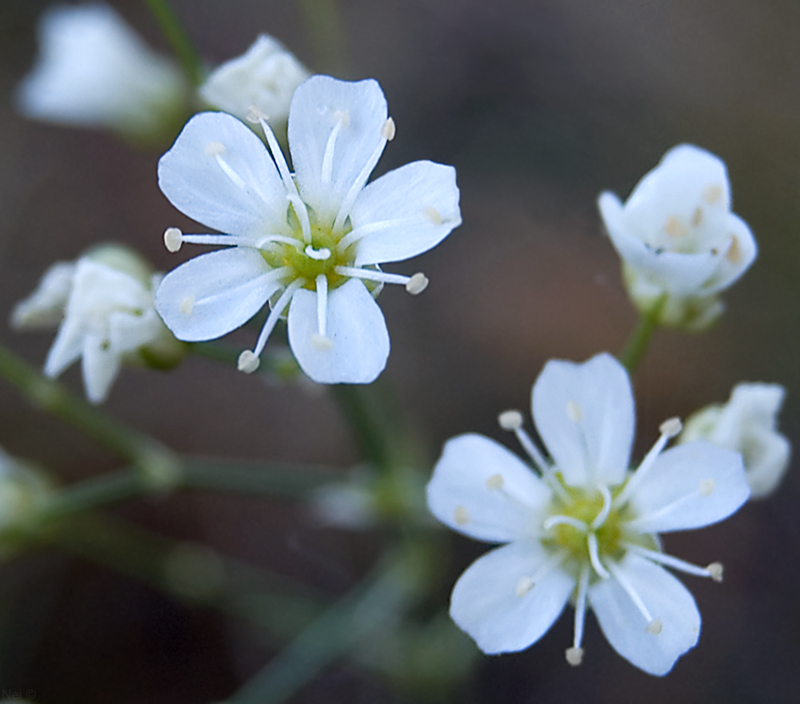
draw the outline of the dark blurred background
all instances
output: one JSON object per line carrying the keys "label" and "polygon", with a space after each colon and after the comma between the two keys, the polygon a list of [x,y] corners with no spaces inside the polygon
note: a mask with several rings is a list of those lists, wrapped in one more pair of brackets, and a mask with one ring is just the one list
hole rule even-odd
{"label": "dark blurred background", "polygon": [[[775,381],[788,387],[781,428],[795,442],[800,424],[800,237],[800,3],[779,0],[339,0],[337,32],[318,34],[312,0],[173,0],[192,38],[211,65],[241,54],[261,31],[275,35],[314,71],[380,80],[398,129],[376,173],[422,157],[457,166],[464,223],[440,246],[419,260],[391,267],[398,272],[426,271],[432,285],[419,299],[389,287],[380,299],[393,342],[387,372],[432,464],[446,438],[465,431],[480,431],[511,445],[494,421],[501,409],[528,407],[530,386],[547,358],[585,359],[600,350],[620,351],[637,318],[621,286],[617,256],[601,231],[595,203],[602,189],[624,197],[670,146],[692,141],[724,158],[729,168],[736,212],[750,224],[761,248],[755,265],[726,296],[727,313],[713,331],[702,336],[659,330],[636,380],[639,457],[655,439],[660,421],[725,399],[738,381]],[[727,566],[724,585],[686,577],[704,618],[701,641],[664,680],[644,675],[612,652],[590,616],[584,665],[567,667],[563,654],[571,639],[571,616],[564,616],[539,643],[524,653],[483,659],[456,696],[469,702],[795,702],[800,690],[800,477],[791,469],[778,493],[719,526],[666,539],[667,551],[702,564],[718,559]],[[274,652],[245,628],[207,610],[185,608],[135,581],[79,559],[46,550],[0,567],[0,688],[4,694],[33,690],[47,704],[213,702],[230,695]],[[165,227],[184,222],[158,190],[154,169],[160,152],[135,152],[108,134],[33,123],[15,114],[10,98],[35,55],[35,23],[46,1],[2,0],[0,18],[0,319],[31,290],[51,261],[73,259],[97,240],[123,240],[166,270],[193,253],[167,254],[160,238]],[[106,409],[182,452],[349,467],[360,458],[331,394],[297,385],[269,386],[206,360],[191,359],[170,376],[126,368],[113,389]],[[303,505],[191,492],[163,499],[133,501],[117,514],[175,538],[203,541],[226,553],[304,580],[335,596],[353,586],[375,555],[370,542],[314,525]],[[75,431],[31,408],[5,383],[0,391],[0,444],[14,455],[34,459],[66,483],[113,469],[119,463]],[[397,696],[375,675],[351,666],[335,667],[297,696],[296,702],[394,702]],[[168,50],[143,2],[118,0],[111,3],[155,48]],[[6,328],[2,340],[37,365],[43,363],[52,334],[16,335]],[[453,579],[483,548],[454,537]],[[82,392],[78,366],[65,373],[65,383]]]}

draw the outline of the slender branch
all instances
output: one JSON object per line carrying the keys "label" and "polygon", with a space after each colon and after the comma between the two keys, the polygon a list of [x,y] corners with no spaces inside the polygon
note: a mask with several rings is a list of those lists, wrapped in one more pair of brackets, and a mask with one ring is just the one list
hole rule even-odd
{"label": "slender branch", "polygon": [[183,67],[191,82],[196,85],[200,85],[204,79],[204,72],[202,59],[192,44],[187,34],[168,0],[143,0],[154,16],[162,32],[168,41]]}
{"label": "slender branch", "polygon": [[631,376],[635,373],[647,349],[652,336],[659,324],[658,319],[667,299],[667,295],[665,294],[658,298],[649,310],[641,313],[638,324],[628,341],[623,352],[619,357],[621,362]]}

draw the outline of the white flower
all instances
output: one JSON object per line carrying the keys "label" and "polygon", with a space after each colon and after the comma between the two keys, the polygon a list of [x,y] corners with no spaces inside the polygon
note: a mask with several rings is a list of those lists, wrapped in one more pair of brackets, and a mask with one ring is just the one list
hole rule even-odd
{"label": "white flower", "polygon": [[38,25],[40,53],[37,65],[18,87],[17,106],[27,117],[76,126],[107,128],[133,138],[147,138],[156,135],[180,113],[187,93],[186,81],[173,63],[150,50],[112,8],[102,3],[79,6],[54,6],[44,13]]}
{"label": "white flower", "polygon": [[104,401],[123,362],[146,364],[156,368],[168,368],[175,365],[183,355],[183,348],[165,327],[153,307],[154,289],[161,275],[153,275],[138,255],[119,245],[106,245],[97,248],[73,264],[57,263],[46,272],[38,289],[27,299],[18,304],[12,314],[12,326],[19,328],[41,327],[44,320],[54,326],[60,322],[59,330],[46,360],[44,371],[48,377],[56,377],[81,357],[86,396],[95,404]]}
{"label": "white flower", "polygon": [[581,647],[586,608],[592,608],[610,645],[633,664],[653,675],[669,673],[677,658],[697,643],[701,618],[690,592],[660,565],[720,581],[723,569],[717,562],[702,568],[663,553],[658,533],[696,528],[722,520],[743,505],[749,494],[739,454],[699,441],[662,452],[668,440],[680,431],[680,422],[675,418],[661,425],[661,436],[635,472],[628,471],[634,428],[634,405],[629,379],[621,364],[604,353],[583,364],[550,360],[533,387],[532,408],[537,430],[552,459],[548,460],[522,428],[522,414],[511,410],[499,416],[502,427],[514,431],[532,459],[535,471],[495,441],[471,433],[448,441],[428,487],[428,507],[439,520],[455,530],[481,541],[507,543],[476,560],[460,578],[453,589],[450,613],[456,624],[470,635],[484,652],[491,654],[525,649],[544,635],[570,600],[575,606],[574,642],[566,653],[569,664],[578,665],[584,652]]}
{"label": "white flower", "polygon": [[746,223],[731,212],[731,195],[725,164],[713,154],[692,145],[680,145],[668,151],[658,166],[641,180],[623,206],[617,195],[605,191],[599,198],[599,209],[611,240],[624,263],[626,285],[635,304],[644,312],[650,312],[664,295],[659,323],[697,329],[707,326],[721,314],[722,308],[718,293],[735,282],[754,261],[757,251],[756,243]]}
{"label": "white flower", "polygon": [[194,117],[159,163],[159,185],[166,196],[180,211],[224,235],[184,235],[174,227],[165,232],[165,244],[173,252],[184,242],[230,246],[189,260],[166,276],[156,294],[156,308],[175,335],[185,341],[216,339],[242,325],[270,301],[272,309],[253,350],[241,354],[238,368],[252,373],[274,326],[288,307],[288,334],[290,347],[304,372],[317,383],[369,383],[384,369],[389,351],[389,339],[383,316],[374,298],[383,282],[404,284],[411,294],[421,292],[428,280],[420,273],[411,277],[382,273],[378,264],[411,258],[435,246],[461,222],[454,168],[425,161],[413,162],[365,185],[395,127],[377,81],[346,82],[315,75],[296,90],[289,114],[288,135],[295,174],[291,174],[272,132],[262,116],[255,114],[269,142],[272,159],[259,138],[238,120],[224,113],[204,113]]}
{"label": "white flower", "polygon": [[296,88],[311,76],[306,68],[275,39],[267,35],[260,35],[245,54],[227,62],[216,68],[198,90],[201,96],[208,104],[243,120],[247,118],[252,106],[256,107],[273,127],[287,121],[291,99]]}
{"label": "white flower", "polygon": [[688,442],[701,439],[741,453],[752,498],[764,498],[774,491],[788,468],[791,451],[791,446],[787,438],[776,430],[776,421],[782,405],[785,391],[781,385],[760,383],[740,383],[733,389],[728,403],[711,405],[693,414],[687,421],[678,442]]}

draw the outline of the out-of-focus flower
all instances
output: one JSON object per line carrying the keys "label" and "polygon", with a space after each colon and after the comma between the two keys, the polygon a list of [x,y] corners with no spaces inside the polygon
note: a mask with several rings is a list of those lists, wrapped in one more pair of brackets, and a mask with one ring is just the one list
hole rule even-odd
{"label": "out-of-focus flower", "polygon": [[123,363],[141,364],[156,368],[169,368],[179,363],[185,353],[185,346],[176,340],[163,323],[153,307],[154,289],[162,276],[153,273],[148,264],[136,253],[120,245],[103,245],[92,250],[72,264],[60,262],[52,266],[45,274],[37,290],[28,298],[18,303],[11,315],[12,326],[18,329],[60,325],[56,338],[48,354],[44,371],[51,378],[56,377],[81,357],[86,394],[90,401],[97,403],[104,401]]}
{"label": "out-of-focus flower", "polygon": [[[31,464],[11,456],[0,447],[0,530],[17,523],[24,522],[31,517],[39,506],[49,495],[52,489],[50,484],[41,472]],[[8,546],[0,544],[0,556]]]}
{"label": "out-of-focus flower", "polygon": [[658,307],[658,323],[692,329],[702,329],[713,323],[722,312],[723,306],[718,294],[737,280],[752,263],[757,253],[756,243],[746,223],[731,212],[730,188],[725,164],[713,154],[692,145],[680,145],[668,151],[660,163],[641,180],[624,205],[617,196],[609,192],[602,193],[599,199],[600,212],[612,242],[623,261],[625,282],[633,302],[644,313],[651,313]]}
{"label": "out-of-focus flower", "polygon": [[260,35],[246,53],[223,64],[214,70],[199,89],[200,96],[211,106],[245,120],[254,105],[273,129],[285,129],[292,97],[297,87],[311,76],[308,71],[278,40],[266,35]]}
{"label": "out-of-focus flower", "polygon": [[40,54],[36,66],[20,85],[16,96],[19,110],[28,117],[67,125],[109,129],[131,139],[146,140],[158,138],[172,128],[184,112],[188,94],[188,85],[179,69],[172,62],[150,50],[113,9],[103,3],[79,6],[55,6],[44,12],[38,27]]}
{"label": "out-of-focus flower", "polygon": [[604,353],[582,364],[550,360],[533,387],[532,408],[537,430],[552,460],[548,460],[522,428],[522,414],[511,410],[499,416],[502,427],[516,432],[536,471],[496,442],[472,433],[448,441],[428,487],[428,504],[435,517],[453,529],[478,540],[505,544],[476,560],[459,579],[453,591],[450,614],[486,654],[523,650],[543,636],[572,598],[576,608],[573,646],[565,652],[570,665],[581,663],[585,609],[591,606],[608,641],[620,655],[650,674],[665,675],[679,657],[697,643],[701,620],[691,593],[660,565],[720,581],[722,565],[696,566],[662,552],[659,533],[703,527],[728,517],[746,501],[749,494],[740,454],[700,441],[662,451],[669,439],[681,430],[676,418],[661,424],[661,437],[634,472],[628,471],[635,421],[631,385],[623,366]]}
{"label": "out-of-focus flower", "polygon": [[777,417],[782,405],[785,391],[781,385],[760,383],[740,383],[733,389],[728,403],[709,405],[690,416],[680,437],[679,443],[703,440],[742,453],[747,480],[750,486],[752,498],[764,498],[774,491],[788,468],[791,451],[791,445],[787,438],[777,431]]}
{"label": "out-of-focus flower", "polygon": [[374,298],[384,283],[403,284],[410,293],[421,293],[428,281],[421,273],[408,277],[382,272],[378,264],[411,258],[437,245],[461,222],[454,168],[425,161],[411,163],[364,185],[395,130],[382,90],[376,81],[346,82],[316,75],[300,86],[294,94],[289,115],[288,134],[295,174],[291,173],[270,127],[258,113],[250,116],[263,127],[273,158],[253,132],[230,115],[206,112],[192,118],[159,165],[159,186],[173,205],[193,219],[226,233],[221,235],[185,235],[174,227],[165,231],[166,248],[176,252],[184,242],[225,246],[229,248],[195,257],[166,275],[156,294],[156,308],[179,340],[198,341],[220,337],[245,323],[269,301],[272,308],[253,351],[245,350],[239,358],[239,369],[254,372],[269,336],[288,308],[288,344],[305,374],[318,383],[370,383],[384,370],[389,351],[389,339],[383,315]]}

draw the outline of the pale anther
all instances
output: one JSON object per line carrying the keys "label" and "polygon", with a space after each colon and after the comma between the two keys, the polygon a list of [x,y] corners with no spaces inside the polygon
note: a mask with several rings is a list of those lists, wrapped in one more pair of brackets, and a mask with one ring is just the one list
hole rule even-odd
{"label": "pale anther", "polygon": [[192,294],[182,299],[179,305],[179,309],[182,314],[188,317],[192,313],[195,303],[195,298]]}
{"label": "pale anther", "polygon": [[251,350],[244,350],[240,355],[238,359],[237,366],[238,370],[248,374],[255,372],[258,368],[260,364],[260,359]]}
{"label": "pale anther", "polygon": [[702,197],[705,202],[709,204],[713,204],[719,201],[722,196],[723,190],[721,186],[717,185],[710,185],[703,189],[702,193]]}
{"label": "pale anther", "polygon": [[245,119],[248,122],[255,124],[259,124],[263,120],[265,121],[269,119],[268,116],[255,105],[251,105],[248,109]]}
{"label": "pale anther", "polygon": [[661,433],[669,438],[673,438],[680,434],[682,430],[682,423],[680,419],[676,417],[674,417],[663,422],[659,427],[660,434]]}
{"label": "pale anther", "polygon": [[329,351],[333,346],[333,342],[331,338],[325,335],[322,335],[318,333],[312,333],[310,340],[311,345],[316,349],[320,351]]}
{"label": "pale anther", "polygon": [[342,111],[334,111],[333,116],[334,120],[340,124],[341,128],[345,128],[349,126],[350,122],[349,111],[346,110]]}
{"label": "pale anther", "polygon": [[703,212],[702,208],[698,207],[695,210],[692,216],[692,224],[695,228],[700,226],[701,222],[702,222]]}
{"label": "pale anther", "polygon": [[210,142],[204,147],[204,152],[206,156],[214,156],[219,155],[225,152],[225,147],[222,143],[218,142]]}
{"label": "pale anther", "polygon": [[438,210],[431,206],[427,206],[422,209],[422,213],[425,218],[430,222],[435,225],[440,225],[442,222],[442,217]]}
{"label": "pale anther", "polygon": [[715,488],[715,483],[713,479],[707,479],[700,481],[698,488],[700,494],[705,497],[709,497],[713,492]]}
{"label": "pale anther", "polygon": [[726,254],[726,258],[729,262],[733,264],[737,264],[741,259],[742,253],[737,236],[731,235],[731,243],[728,249]]}
{"label": "pale anther", "polygon": [[390,116],[383,124],[381,128],[381,136],[388,141],[392,141],[394,139],[396,132],[396,128],[394,120]]}
{"label": "pale anther", "polygon": [[498,418],[498,422],[501,428],[508,431],[513,431],[522,427],[524,420],[522,413],[516,410],[508,410],[499,414]]}
{"label": "pale anther", "polygon": [[405,285],[407,292],[413,295],[417,295],[423,292],[427,288],[429,281],[425,275],[421,273],[416,273],[410,277],[409,281]]}
{"label": "pale anther", "polygon": [[485,483],[487,488],[491,490],[498,490],[503,488],[504,484],[504,479],[502,475],[497,473],[488,477]]}
{"label": "pale anther", "polygon": [[723,581],[723,573],[724,569],[722,564],[719,562],[714,562],[709,564],[706,568],[712,580],[719,583]]}
{"label": "pale anther", "polygon": [[664,229],[669,236],[675,238],[681,238],[688,234],[688,229],[674,216],[670,216],[666,221],[664,225]]}
{"label": "pale anther", "polygon": [[169,252],[174,253],[180,250],[183,242],[183,233],[179,228],[171,227],[164,232],[164,242],[165,246]]}
{"label": "pale anther", "polygon": [[582,663],[584,652],[583,648],[577,647],[571,647],[565,650],[565,654],[567,663],[573,667],[578,666]]}
{"label": "pale anther", "polygon": [[578,422],[582,419],[583,415],[582,409],[580,405],[574,401],[569,401],[566,406],[566,410],[567,416],[571,422]]}
{"label": "pale anther", "polygon": [[515,590],[516,596],[520,598],[529,592],[535,585],[532,579],[528,576],[524,576],[519,579]]}
{"label": "pale anther", "polygon": [[647,624],[646,629],[647,633],[654,635],[658,635],[662,632],[663,628],[663,623],[660,618],[656,618],[651,621]]}
{"label": "pale anther", "polygon": [[465,525],[469,523],[471,519],[469,512],[464,506],[459,505],[455,508],[454,513],[454,521],[459,525]]}

